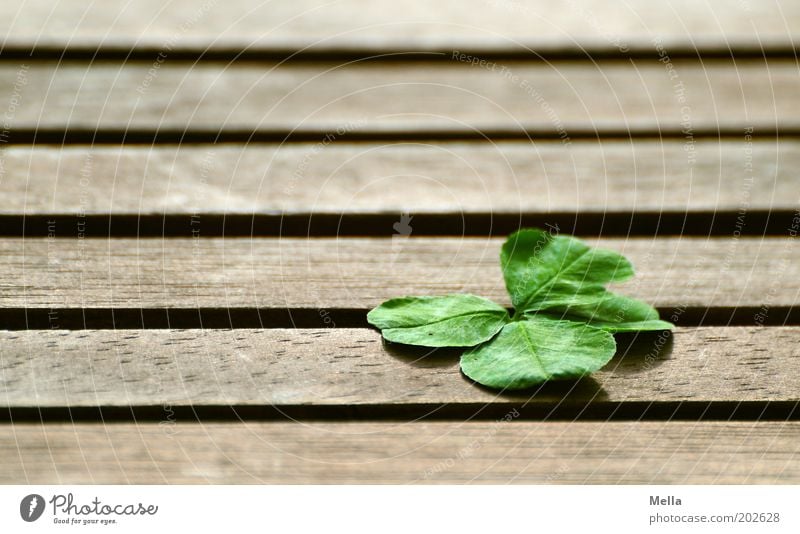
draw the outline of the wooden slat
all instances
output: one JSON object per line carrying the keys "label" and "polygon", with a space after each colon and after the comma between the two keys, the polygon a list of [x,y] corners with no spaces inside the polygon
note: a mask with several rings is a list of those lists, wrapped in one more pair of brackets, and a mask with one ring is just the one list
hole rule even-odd
{"label": "wooden slat", "polygon": [[796,169],[800,167],[800,142],[790,141],[748,143],[744,140],[721,142],[703,139],[696,142],[696,163],[689,162],[683,141],[577,142],[567,146],[560,143],[501,142],[494,145],[466,143],[317,144],[219,146],[149,147],[8,147],[3,154],[2,202],[0,213],[34,215],[82,213],[87,214],[193,214],[330,213],[335,214],[396,212],[458,213],[579,212],[583,213],[646,212],[687,212],[738,210],[746,199],[749,210],[796,208]]}
{"label": "wooden slat", "polygon": [[228,423],[202,424],[180,421],[165,421],[161,424],[77,424],[15,425],[0,432],[0,483],[54,484],[175,483],[548,483],[728,484],[757,483],[800,483],[800,466],[796,460],[800,445],[800,423],[763,422],[745,423],[527,423],[523,422],[457,423]]}
{"label": "wooden slat", "polygon": [[[245,238],[202,238],[202,217],[198,218],[198,238],[136,239],[0,238],[0,306],[7,308],[250,308],[369,309],[389,298],[409,294],[442,294],[468,291],[510,305],[500,270],[498,256],[502,238],[347,238],[315,239]],[[738,238],[733,235],[727,238],[643,238],[588,240],[594,244],[619,251],[631,259],[639,274],[616,289],[664,308],[684,306],[719,307],[795,306],[800,292],[800,245],[793,238]],[[56,224],[52,235],[60,235]]]}
{"label": "wooden slat", "polygon": [[767,1],[755,3],[726,0],[711,3],[682,0],[655,3],[644,0],[632,0],[613,6],[594,0],[580,0],[563,3],[471,0],[456,2],[342,0],[322,3],[311,0],[239,0],[198,2],[190,0],[139,0],[134,4],[120,0],[88,4],[79,0],[30,0],[4,3],[0,9],[0,31],[7,47],[71,47],[166,48],[168,52],[190,48],[278,49],[312,47],[316,49],[343,48],[384,48],[402,50],[424,50],[463,46],[488,49],[529,46],[535,49],[594,47],[605,49],[648,47],[653,36],[659,36],[672,46],[717,46],[723,48],[745,44],[755,47],[797,40],[800,23],[800,10],[794,2]]}
{"label": "wooden slat", "polygon": [[721,129],[744,133],[744,127],[774,130],[776,126],[795,127],[800,121],[796,97],[800,89],[800,74],[794,61],[748,62],[673,62],[677,78],[658,61],[632,63],[508,63],[515,80],[500,68],[492,70],[454,61],[442,64],[314,64],[296,65],[238,64],[234,65],[165,63],[158,69],[143,63],[120,64],[36,63],[24,70],[12,63],[0,64],[0,99],[14,101],[13,125],[15,129],[44,128],[90,130],[100,129],[235,130],[276,130],[282,132],[309,129],[328,130],[335,139],[337,131],[388,131],[423,134],[434,129],[445,131],[501,130],[520,133],[525,128],[567,138],[571,132],[594,135],[595,130],[669,130],[678,133]]}
{"label": "wooden slat", "polygon": [[445,351],[426,357],[428,350],[384,345],[378,332],[366,329],[169,330],[87,331],[0,331],[0,404],[12,407],[171,406],[267,405],[271,406],[402,405],[517,405],[522,401],[542,405],[619,403],[793,401],[800,386],[800,327],[760,328],[679,328],[672,338],[657,334],[642,336],[634,343],[621,337],[617,358],[583,384],[561,383],[518,394],[502,394],[475,386],[458,371],[458,351]]}

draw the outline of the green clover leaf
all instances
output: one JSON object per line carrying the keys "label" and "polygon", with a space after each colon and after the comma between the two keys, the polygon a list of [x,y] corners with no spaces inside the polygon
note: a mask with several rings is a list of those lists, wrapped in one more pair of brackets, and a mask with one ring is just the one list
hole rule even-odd
{"label": "green clover leaf", "polygon": [[511,235],[502,247],[500,257],[505,283],[514,307],[513,319],[502,306],[475,295],[459,294],[437,297],[405,297],[388,300],[368,313],[367,320],[381,330],[386,341],[430,347],[473,347],[462,355],[461,368],[465,375],[485,386],[502,389],[523,389],[551,380],[579,378],[600,369],[612,358],[617,348],[612,333],[673,329],[672,323],[660,320],[656,309],[644,302],[608,291],[606,284],[628,280],[634,275],[633,267],[625,257],[613,251],[590,247],[572,236],[554,236],[542,229],[523,229]]}

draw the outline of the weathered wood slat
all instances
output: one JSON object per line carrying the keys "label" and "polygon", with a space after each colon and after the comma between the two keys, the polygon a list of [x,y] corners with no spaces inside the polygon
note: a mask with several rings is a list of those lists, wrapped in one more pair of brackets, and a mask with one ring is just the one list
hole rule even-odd
{"label": "weathered wood slat", "polygon": [[424,422],[418,423],[225,423],[203,424],[166,420],[161,424],[17,424],[0,432],[0,483],[32,484],[121,483],[505,483],[591,483],[686,484],[799,483],[800,469],[797,460],[800,438],[800,423],[763,422],[745,423],[528,423],[520,421],[479,423]]}
{"label": "weathered wood slat", "polygon": [[518,405],[523,401],[534,405],[683,402],[754,402],[795,400],[800,389],[800,328],[703,328],[679,328],[671,338],[665,334],[642,335],[633,344],[630,338],[620,338],[618,354],[614,360],[584,383],[555,383],[524,393],[502,393],[478,387],[459,373],[458,351],[441,351],[429,356],[430,350],[384,345],[378,332],[368,329],[336,329],[57,331],[0,331],[0,405],[15,407],[165,406],[300,406],[413,405],[450,406]]}
{"label": "weathered wood slat", "polygon": [[[4,216],[190,214],[199,239],[0,239],[0,309],[53,311],[53,330],[0,331],[0,403],[10,414],[102,408],[163,410],[162,423],[13,423],[0,431],[0,483],[259,482],[798,483],[798,422],[628,422],[199,423],[184,416],[195,407],[383,407],[400,418],[403,407],[495,408],[515,420],[517,406],[749,405],[793,405],[800,389],[800,328],[680,328],[671,339],[646,334],[624,349],[606,369],[579,383],[549,384],[535,392],[500,394],[474,386],[458,372],[457,354],[387,346],[369,329],[58,330],[58,309],[303,309],[324,314],[344,307],[357,314],[391,296],[469,291],[507,302],[496,258],[501,239],[417,239],[398,213],[608,213],[796,210],[792,170],[800,161],[797,142],[745,144],[744,134],[800,129],[797,61],[758,59],[760,49],[786,58],[800,34],[800,5],[750,4],[730,0],[711,6],[683,0],[657,4],[637,0],[613,9],[592,1],[562,4],[477,2],[473,5],[344,1],[327,6],[301,1],[154,2],[88,8],[75,0],[52,4],[38,0],[0,6],[2,49],[17,58],[32,48],[51,58],[62,52],[151,55],[157,62],[0,63],[0,99],[8,120],[0,142],[29,139],[37,129],[50,130],[44,140],[58,140],[59,132],[118,132],[191,131],[210,140],[215,132],[271,132],[276,139],[294,130],[331,135],[307,144],[176,148],[4,148],[0,155]],[[792,238],[742,239],[736,226],[727,238],[601,240],[632,258],[640,275],[620,289],[680,315],[685,307],[789,308],[800,297],[800,249]],[[203,216],[291,213],[395,213],[402,234],[389,239],[203,239]],[[357,132],[423,136],[476,130],[541,133],[564,140],[546,144],[342,144]],[[302,48],[324,62],[199,64],[184,61],[206,50],[219,60],[241,51],[272,60]],[[440,54],[439,61],[342,65],[350,56],[407,51]],[[576,142],[599,131],[618,135],[630,131],[686,137],[666,142]],[[624,62],[519,62],[526,47],[555,57],[635,55]],[[720,57],[730,48],[748,60],[699,62],[686,57],[694,51]],[[719,128],[742,141],[713,142],[692,137]],[[452,50],[467,50],[490,58],[476,67]],[[52,225],[53,237],[75,233],[60,221]]]}
{"label": "weathered wood slat", "polygon": [[[0,238],[0,306],[7,308],[295,308],[324,309],[345,308],[368,309],[389,298],[407,294],[444,294],[454,292],[471,292],[510,305],[501,274],[498,257],[502,238],[336,238],[326,239],[234,238],[202,238],[202,216],[197,221],[197,238],[136,239]],[[630,258],[637,270],[638,276],[616,288],[660,307],[775,307],[796,305],[800,288],[800,244],[791,237],[748,238],[732,236],[725,238],[640,238],[588,240],[593,244],[617,250]],[[59,235],[59,228],[54,224],[53,236]]]}
{"label": "weathered wood slat", "polygon": [[726,130],[795,128],[800,122],[796,96],[800,91],[800,74],[794,61],[706,62],[674,61],[672,71],[659,61],[581,64],[576,62],[537,64],[510,62],[495,69],[476,67],[456,60],[442,64],[305,64],[301,65],[237,64],[233,65],[165,63],[157,69],[147,64],[34,63],[25,70],[11,62],[0,65],[0,100],[14,101],[13,123],[14,129],[144,130],[277,131],[286,133],[310,128],[328,132],[332,138],[346,139],[348,131],[387,131],[430,135],[431,130],[469,132],[486,129],[516,132],[531,129],[568,140],[571,132],[587,135],[609,129],[615,132],[633,130],[688,132]]}
{"label": "weathered wood slat", "polygon": [[522,212],[638,213],[687,212],[738,210],[746,200],[749,210],[796,209],[796,169],[800,167],[800,143],[793,141],[752,142],[697,140],[695,162],[689,161],[684,141],[662,141],[545,143],[501,142],[493,145],[470,143],[315,144],[163,147],[8,147],[2,154],[3,169],[1,213],[33,215],[64,214],[198,214],[329,213],[333,214],[399,212],[512,214]]}
{"label": "weathered wood slat", "polygon": [[659,36],[672,46],[696,47],[713,46],[725,48],[744,44],[757,47],[778,43],[791,45],[798,37],[800,11],[794,2],[763,1],[753,4],[730,0],[705,3],[686,0],[656,3],[637,0],[613,7],[595,0],[555,3],[539,0],[532,2],[500,1],[438,2],[434,4],[420,0],[406,2],[349,0],[321,4],[312,0],[245,0],[196,2],[191,0],[173,0],[166,4],[156,0],[139,0],[135,5],[119,0],[90,5],[78,0],[64,0],[54,3],[43,0],[28,0],[20,3],[6,2],[0,8],[0,34],[4,35],[5,47],[75,47],[160,48],[167,53],[187,49],[264,49],[337,48],[425,50],[464,46],[487,49],[529,47],[539,50],[590,47],[605,49],[648,47],[653,36]]}

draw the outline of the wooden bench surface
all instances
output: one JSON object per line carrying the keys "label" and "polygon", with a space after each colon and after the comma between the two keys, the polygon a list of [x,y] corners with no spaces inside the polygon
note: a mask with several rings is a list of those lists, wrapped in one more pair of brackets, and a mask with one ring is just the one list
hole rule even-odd
{"label": "wooden bench surface", "polygon": [[597,0],[578,0],[554,4],[545,0],[525,2],[498,0],[445,1],[434,4],[421,0],[399,3],[388,0],[343,0],[322,3],[311,0],[242,0],[216,1],[171,0],[167,5],[157,0],[142,0],[134,5],[122,0],[110,0],[101,8],[76,0],[62,0],[55,4],[44,0],[29,0],[20,4],[8,3],[0,8],[0,30],[6,36],[5,47],[27,51],[46,48],[58,50],[110,48],[129,53],[133,50],[169,47],[168,52],[229,50],[234,54],[250,50],[296,53],[309,48],[322,51],[444,52],[457,48],[488,51],[520,48],[543,52],[573,50],[598,54],[610,49],[650,49],[652,40],[657,37],[670,47],[702,50],[774,47],[786,47],[799,35],[800,9],[795,4],[770,0],[757,3],[723,0],[712,3],[677,0],[656,4],[642,0],[630,0],[614,7]]}
{"label": "wooden bench surface", "polygon": [[[326,132],[347,139],[347,133],[395,133],[419,137],[441,135],[533,135],[541,132],[555,137],[584,136],[632,131],[708,133],[720,130],[742,137],[746,127],[766,131],[782,128],[794,133],[800,125],[800,112],[795,103],[800,84],[795,60],[704,61],[675,59],[672,72],[656,60],[625,62],[507,62],[508,73],[454,60],[444,63],[378,63],[372,62],[295,64],[166,62],[155,71],[149,62],[114,64],[44,61],[28,66],[25,94],[15,111],[15,127],[21,130],[53,130],[69,138],[67,131],[199,131],[224,137],[230,133],[293,134],[310,130],[322,140]],[[17,74],[24,62],[0,65],[1,91],[12,94]],[[770,91],[764,91],[765,80],[769,80]]]}
{"label": "wooden bench surface", "polygon": [[[785,402],[795,400],[800,381],[800,366],[795,347],[800,341],[800,328],[699,327],[678,329],[665,347],[657,345],[659,333],[620,337],[619,355],[602,371],[579,383],[553,383],[525,393],[502,393],[477,387],[459,375],[457,351],[407,350],[382,346],[380,334],[370,329],[337,328],[333,329],[137,330],[5,331],[0,340],[8,348],[1,373],[8,406],[53,409],[63,407],[190,406],[196,408],[224,406],[268,406],[296,410],[300,407],[329,406],[425,406],[431,412],[442,406],[467,412],[475,406],[512,409],[523,401],[526,407],[556,411],[566,404],[599,410],[626,403],[688,403]],[[31,361],[31,355],[58,351],[47,360]],[[749,349],[745,352],[736,352],[741,345]]]}
{"label": "wooden bench surface", "polygon": [[[800,167],[800,142],[794,139],[762,139],[749,146],[749,159],[742,140],[697,139],[694,144],[696,164],[688,166],[684,141],[672,139],[612,140],[577,140],[568,145],[557,142],[501,141],[490,143],[419,141],[392,142],[334,143],[319,151],[316,143],[196,145],[112,146],[65,145],[58,147],[8,146],[5,151],[4,201],[0,206],[0,215],[50,216],[72,214],[79,206],[86,215],[190,216],[195,213],[254,216],[307,214],[366,215],[381,213],[393,215],[406,209],[429,214],[492,214],[500,216],[542,213],[571,213],[577,217],[603,213],[608,219],[619,214],[679,213],[683,216],[713,212],[719,215],[739,212],[745,186],[749,211],[790,211],[796,206],[795,169]],[[753,182],[734,177],[748,160],[752,165]],[[414,231],[426,222],[420,216]]]}
{"label": "wooden bench surface", "polygon": [[[427,2],[273,0],[102,2],[34,0],[0,5],[0,113],[8,112],[0,133],[0,452],[0,483],[800,483],[797,413],[800,369],[800,245],[795,237],[800,229],[800,77],[794,44],[800,36],[800,3],[631,1],[615,6],[588,0],[562,3],[501,1]],[[458,351],[411,349],[387,345],[366,322],[366,311],[394,295],[473,292],[509,306],[497,258],[504,235],[521,226],[548,224],[627,255],[638,275],[616,289],[651,303],[678,326],[673,334],[619,335],[616,358],[592,377],[511,394],[479,388],[459,373]]]}

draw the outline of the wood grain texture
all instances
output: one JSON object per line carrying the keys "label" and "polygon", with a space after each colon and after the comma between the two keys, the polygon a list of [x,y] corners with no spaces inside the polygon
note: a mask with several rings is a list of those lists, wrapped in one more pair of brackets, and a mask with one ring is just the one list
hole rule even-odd
{"label": "wood grain texture", "polygon": [[501,142],[493,145],[457,142],[328,144],[302,143],[285,145],[108,147],[9,147],[0,154],[3,169],[1,214],[147,214],[379,213],[465,213],[574,212],[589,213],[739,210],[744,199],[751,209],[796,209],[796,169],[800,167],[800,143],[793,141],[742,141],[697,140],[695,163],[688,160],[684,141],[575,142],[567,146],[560,143]]}
{"label": "wood grain texture", "polygon": [[12,62],[0,64],[0,101],[14,101],[13,126],[19,129],[127,130],[132,129],[263,131],[289,132],[310,129],[328,132],[333,138],[346,139],[347,131],[387,131],[429,135],[432,129],[447,131],[501,130],[515,132],[534,130],[568,140],[571,131],[593,134],[597,130],[688,131],[689,141],[694,131],[723,129],[743,133],[745,127],[769,130],[777,126],[796,127],[800,121],[796,97],[800,89],[800,72],[794,61],[696,62],[675,60],[671,71],[656,60],[638,62],[533,64],[515,61],[494,69],[477,67],[456,60],[440,64],[312,64],[294,65],[201,63],[194,65],[165,62],[155,70],[150,64],[74,63],[36,62],[24,70]]}
{"label": "wood grain texture", "polygon": [[473,423],[423,422],[408,424],[380,423],[228,423],[202,424],[180,421],[165,421],[161,424],[39,424],[6,426],[0,433],[0,483],[31,484],[199,483],[208,484],[269,483],[425,483],[717,484],[796,484],[800,479],[800,464],[797,459],[800,437],[799,422],[710,423],[551,423],[501,422]]}
{"label": "wood grain texture", "polygon": [[503,393],[477,387],[459,373],[458,351],[439,351],[383,344],[379,333],[370,329],[165,330],[90,331],[0,331],[0,403],[12,407],[267,405],[273,406],[346,405],[470,405],[477,413],[486,405],[517,405],[521,402],[545,405],[615,403],[793,401],[800,387],[800,328],[680,328],[672,335],[655,333],[619,339],[617,356],[604,369],[582,383],[555,383],[518,393]]}
{"label": "wood grain texture", "polygon": [[[193,330],[58,330],[59,310],[109,309],[296,309],[322,314],[359,313],[394,295],[475,292],[509,305],[496,259],[501,240],[493,238],[284,239],[204,237],[204,221],[224,214],[438,214],[457,218],[460,213],[698,213],[797,210],[798,142],[746,142],[745,133],[800,132],[800,70],[791,54],[800,35],[800,3],[720,1],[712,5],[684,0],[656,3],[634,0],[612,8],[595,0],[562,3],[337,1],[324,5],[308,0],[155,1],[94,3],[34,0],[0,5],[0,104],[6,113],[0,140],[1,214],[10,216],[190,214],[195,239],[54,239],[72,233],[60,219],[49,238],[0,238],[0,311],[49,313],[52,330],[0,331],[0,404],[9,414],[69,410],[153,408],[146,423],[61,422],[0,424],[0,483],[800,483],[799,422],[565,422],[390,422],[235,421],[202,423],[186,415],[201,407],[358,409],[384,406],[390,419],[417,405],[427,412],[453,406],[469,417],[491,407],[515,420],[518,407],[600,406],[749,405],[758,410],[777,404],[791,408],[800,390],[800,328],[679,328],[673,336],[620,337],[620,352],[606,368],[587,379],[507,395],[477,387],[459,373],[457,353],[386,346],[376,331],[362,328]],[[597,243],[629,255],[640,274],[619,289],[679,315],[688,307],[792,308],[800,296],[800,252],[791,226],[779,238],[741,238],[736,227],[719,238],[604,239]],[[263,134],[261,140],[299,131],[311,142],[286,145],[67,147],[13,146],[40,133],[51,142],[100,131],[100,143],[131,130],[134,141],[156,131],[191,132],[210,140],[216,132]],[[379,143],[370,136],[426,138],[478,131],[555,136],[551,143]],[[430,52],[432,61],[347,63],[358,56]],[[598,132],[622,138],[627,131],[671,141],[587,142]],[[96,49],[109,60],[131,53],[137,61],[42,61],[46,58],[90,59]],[[307,60],[279,65],[274,60],[301,51]],[[465,50],[487,60],[475,66],[455,50]],[[263,61],[226,63],[240,52]],[[729,141],[701,139],[720,128]],[[567,61],[578,57],[618,58],[622,61]],[[539,53],[565,61],[526,61]],[[214,61],[190,64],[206,50]],[[744,61],[721,60],[730,52]]]}
{"label": "wood grain texture", "polygon": [[[7,308],[291,308],[326,309],[344,308],[369,309],[387,299],[402,295],[433,295],[460,292],[475,293],[509,306],[498,258],[502,238],[329,238],[321,239],[273,238],[202,238],[202,217],[198,218],[198,238],[98,239],[0,238],[0,306]],[[641,238],[586,240],[591,244],[613,249],[627,256],[637,269],[637,277],[616,287],[620,292],[641,298],[661,308],[688,306],[711,307],[760,307],[795,306],[800,294],[800,243],[791,237],[749,238],[732,236],[725,238]]]}
{"label": "wood grain texture", "polygon": [[422,0],[404,2],[352,0],[321,3],[310,0],[241,0],[196,2],[191,0],[140,0],[133,4],[118,0],[89,5],[79,0],[29,0],[20,3],[6,2],[0,8],[0,33],[5,36],[5,46],[72,48],[76,47],[165,48],[170,51],[192,48],[278,49],[293,48],[381,48],[401,50],[426,50],[462,46],[486,49],[528,47],[535,49],[595,47],[606,48],[648,46],[653,36],[660,36],[671,45],[689,47],[750,45],[754,47],[796,41],[800,24],[800,10],[794,2],[764,1],[754,5],[728,0],[710,3],[675,0],[655,4],[642,0],[611,6],[596,0],[580,0],[563,3],[471,0],[429,3]]}

